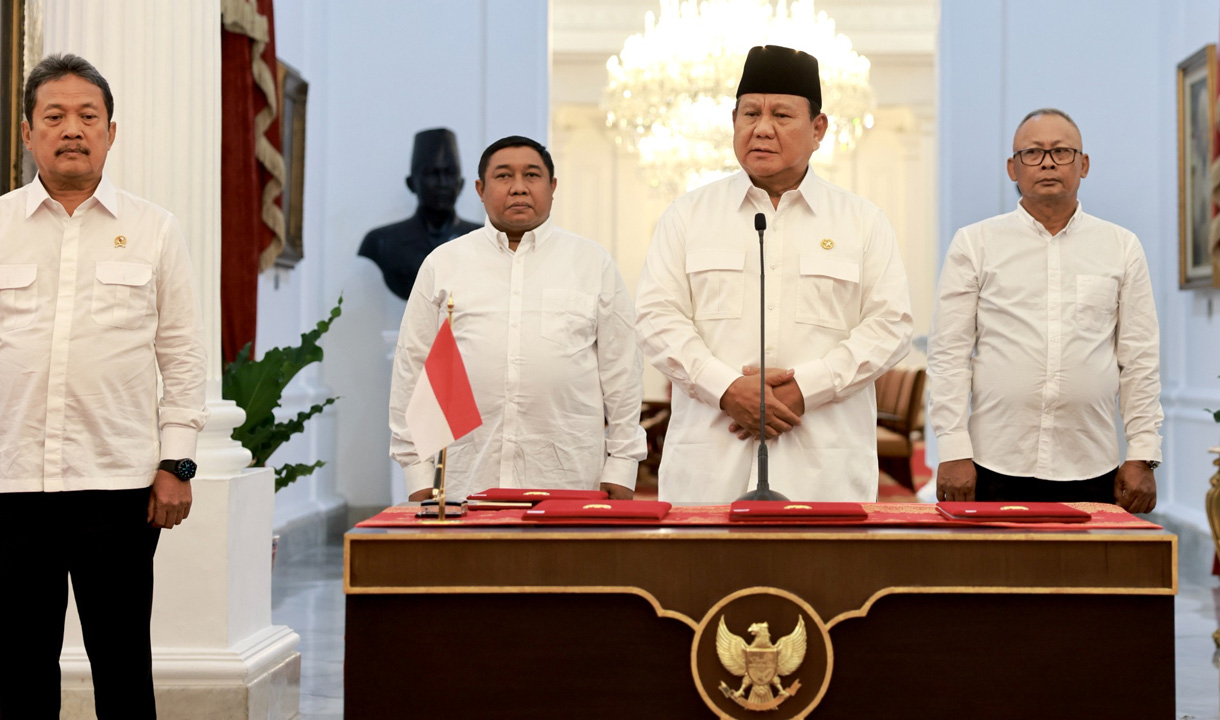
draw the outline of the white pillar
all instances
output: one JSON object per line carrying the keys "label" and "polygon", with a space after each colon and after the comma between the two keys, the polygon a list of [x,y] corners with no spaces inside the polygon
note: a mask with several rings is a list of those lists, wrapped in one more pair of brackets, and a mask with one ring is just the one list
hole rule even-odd
{"label": "white pillar", "polygon": [[[229,436],[245,416],[234,404],[221,398],[220,331],[220,203],[221,77],[219,0],[125,0],[103,3],[92,0],[42,0],[43,52],[73,52],[92,62],[108,80],[115,98],[116,141],[107,159],[106,172],[116,185],[165,207],[179,218],[190,246],[209,353],[207,401],[211,417],[198,442],[199,474],[193,482],[194,504],[189,519],[179,527],[162,533],[155,566],[156,579],[152,632],[158,711],[163,720],[198,718],[293,718],[299,705],[299,637],[288,627],[270,625],[270,555],[275,483],[270,469],[247,470],[250,454]],[[65,718],[93,718],[91,679],[73,606],[62,658]]]}

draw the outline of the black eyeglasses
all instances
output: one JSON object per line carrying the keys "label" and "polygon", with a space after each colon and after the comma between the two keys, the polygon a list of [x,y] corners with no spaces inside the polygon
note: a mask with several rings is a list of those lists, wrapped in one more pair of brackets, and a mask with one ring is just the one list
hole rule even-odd
{"label": "black eyeglasses", "polygon": [[1080,150],[1068,147],[1055,147],[1050,149],[1036,148],[1026,148],[1013,153],[1013,157],[1019,158],[1022,164],[1029,166],[1037,166],[1043,163],[1045,157],[1049,154],[1056,165],[1068,164],[1074,161],[1076,155]]}

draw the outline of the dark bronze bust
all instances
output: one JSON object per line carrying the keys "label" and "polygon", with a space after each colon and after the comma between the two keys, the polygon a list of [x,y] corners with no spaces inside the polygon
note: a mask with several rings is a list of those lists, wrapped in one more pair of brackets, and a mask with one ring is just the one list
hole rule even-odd
{"label": "dark bronze bust", "polygon": [[444,128],[422,130],[415,136],[410,175],[406,179],[407,188],[418,196],[419,204],[415,214],[405,220],[371,230],[364,238],[358,254],[371,259],[377,264],[389,289],[402,299],[407,299],[423,260],[434,249],[443,243],[482,226],[457,217],[454,207],[465,182],[461,174],[456,138],[453,132]]}

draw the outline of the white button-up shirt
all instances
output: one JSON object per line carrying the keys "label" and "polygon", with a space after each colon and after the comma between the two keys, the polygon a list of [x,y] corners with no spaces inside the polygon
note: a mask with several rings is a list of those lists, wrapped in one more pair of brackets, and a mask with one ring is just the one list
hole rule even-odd
{"label": "white button-up shirt", "polygon": [[454,298],[453,329],[484,423],[448,447],[445,494],[453,499],[493,487],[595,489],[603,482],[634,488],[638,463],[646,454],[645,435],[639,424],[642,362],[634,340],[634,313],[630,297],[610,255],[598,244],[553,226],[549,219],[534,230],[524,234],[515,252],[510,250],[507,236],[489,224],[440,246],[424,260],[408,301],[396,350],[390,402],[391,456],[403,465],[408,494],[432,486],[434,458],[419,458],[404,418],[409,399],[440,324],[446,321],[450,294]]}
{"label": "white button-up shirt", "polygon": [[1019,204],[1014,211],[960,229],[951,242],[940,281],[929,344],[930,421],[937,438],[941,462],[970,458],[989,469],[1007,475],[1055,480],[1082,480],[1102,475],[1118,466],[1118,443],[1114,419],[1116,395],[1125,427],[1129,459],[1160,461],[1162,412],[1159,399],[1159,330],[1146,260],[1138,239],[1130,231],[1084,213],[1079,205],[1065,228],[1054,237]]}
{"label": "white button-up shirt", "polygon": [[[0,198],[0,398],[0,492],[65,491],[96,489],[132,489],[151,485],[159,460],[194,457],[197,434],[206,420],[205,390],[206,360],[188,250],[177,220],[164,209],[117,189],[104,176],[94,194],[69,216],[61,204],[50,198],[39,179]],[[164,382],[158,405],[158,368]]]}
{"label": "white button-up shirt", "polygon": [[876,404],[873,380],[908,353],[912,329],[908,284],[891,225],[876,205],[816,177],[811,168],[798,188],[783,194],[777,208],[743,171],[680,197],[662,216],[649,249],[637,292],[638,334],[647,359],[676,385],[659,478],[661,499],[678,502],[730,502],[755,485],[757,441],[741,441],[727,429],[733,420],[719,408],[720,398],[746,365],[759,365],[760,252],[753,217],[760,212],[766,215],[766,367],[793,369],[806,404],[802,424],[768,443],[770,487],[794,500],[875,501],[879,476],[876,452]]}

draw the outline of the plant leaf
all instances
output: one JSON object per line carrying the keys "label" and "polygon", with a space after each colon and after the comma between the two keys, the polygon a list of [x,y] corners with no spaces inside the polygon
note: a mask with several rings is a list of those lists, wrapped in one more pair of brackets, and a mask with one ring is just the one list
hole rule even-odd
{"label": "plant leaf", "polygon": [[323,467],[326,463],[320,460],[312,464],[288,464],[275,468],[276,481],[275,482],[275,490],[278,491],[291,484],[300,478],[310,475],[317,469]]}
{"label": "plant leaf", "polygon": [[[329,329],[334,320],[341,316],[342,295],[330,313],[311,330],[302,334],[300,346],[270,349],[258,360],[251,360],[251,344],[244,346],[224,371],[222,381],[222,397],[232,401],[245,411],[246,417],[242,425],[233,431],[232,437],[249,450],[253,457],[251,466],[265,466],[272,454],[293,435],[303,431],[305,422],[338,399],[330,398],[284,422],[277,422],[274,413],[280,405],[284,389],[305,366],[323,360],[324,352],[317,342]],[[277,468],[277,490],[322,465],[321,461],[312,465],[284,465],[297,469],[288,481],[281,484],[281,470]],[[298,468],[311,468],[304,472]]]}

